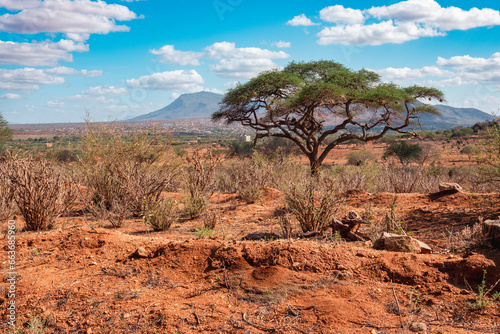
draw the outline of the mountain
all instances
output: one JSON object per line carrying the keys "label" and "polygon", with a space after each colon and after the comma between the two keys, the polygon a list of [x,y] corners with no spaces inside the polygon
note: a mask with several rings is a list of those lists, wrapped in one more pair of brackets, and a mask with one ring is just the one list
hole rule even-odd
{"label": "mountain", "polygon": [[218,110],[218,105],[224,95],[208,92],[197,92],[199,93],[185,94],[182,95],[170,104],[163,108],[153,112],[133,118],[132,121],[179,119],[186,119],[209,118],[212,114]]}
{"label": "mountain", "polygon": [[[161,120],[210,118],[212,114],[217,111],[219,107],[219,103],[224,95],[208,92],[197,92],[199,93],[184,94],[167,106],[163,108],[153,112],[133,118],[132,121],[147,120]],[[494,116],[474,108],[459,108],[443,105],[434,106],[439,110],[440,115],[420,115],[421,122],[425,130],[450,129],[456,126],[471,126],[476,123],[494,119]]]}
{"label": "mountain", "polygon": [[472,108],[459,108],[443,105],[435,105],[441,115],[433,115],[427,114],[419,116],[424,129],[429,130],[446,129],[450,129],[456,126],[471,126],[477,123],[495,119],[495,117],[478,109]]}

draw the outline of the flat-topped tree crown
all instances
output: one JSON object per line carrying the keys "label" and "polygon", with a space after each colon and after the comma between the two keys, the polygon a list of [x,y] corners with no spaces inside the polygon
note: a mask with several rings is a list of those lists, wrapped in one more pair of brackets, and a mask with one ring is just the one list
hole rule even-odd
{"label": "flat-topped tree crown", "polygon": [[[413,124],[420,125],[418,115],[424,113],[439,113],[434,107],[419,102],[432,99],[443,100],[443,93],[438,89],[419,86],[400,87],[392,83],[382,83],[378,74],[368,70],[353,71],[336,62],[323,60],[310,62],[293,62],[283,69],[264,72],[247,82],[229,90],[220,104],[220,110],[212,115],[212,121],[230,123],[237,122],[256,130],[255,143],[259,138],[270,137],[280,137],[292,140],[309,159],[312,173],[317,174],[322,163],[330,151],[340,143],[355,139],[366,142],[380,138],[390,131],[417,134],[409,126]],[[325,120],[334,125],[325,127]]]}

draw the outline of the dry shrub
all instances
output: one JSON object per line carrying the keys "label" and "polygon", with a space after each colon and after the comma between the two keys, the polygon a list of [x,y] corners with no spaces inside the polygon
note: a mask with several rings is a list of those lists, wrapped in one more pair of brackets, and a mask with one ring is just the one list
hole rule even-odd
{"label": "dry shrub", "polygon": [[16,211],[15,203],[13,199],[13,194],[10,179],[8,176],[8,166],[6,162],[0,160],[0,222],[7,220],[13,217]]}
{"label": "dry shrub", "polygon": [[484,225],[480,222],[473,225],[472,227],[468,226],[462,230],[457,232],[449,232],[446,236],[446,247],[451,251],[456,252],[465,251],[465,250],[483,245],[485,245],[487,241],[483,231]]}
{"label": "dry shrub", "polygon": [[14,158],[7,161],[7,175],[10,180],[13,198],[25,220],[26,224],[26,229],[35,231],[46,230],[52,228],[56,218],[62,215],[69,207],[75,199],[75,190],[76,188],[62,170],[49,164],[45,159],[35,160],[31,158],[23,159]]}
{"label": "dry shrub", "polygon": [[214,230],[218,221],[220,217],[220,213],[218,213],[214,211],[208,211],[203,215],[203,219],[204,229],[210,230]]}
{"label": "dry shrub", "polygon": [[255,203],[257,201],[262,198],[264,193],[262,188],[258,186],[251,184],[247,185],[241,185],[239,191],[238,191],[240,198],[249,204]]}
{"label": "dry shrub", "polygon": [[317,178],[310,178],[309,180],[292,186],[286,193],[285,201],[287,206],[287,211],[295,215],[303,232],[316,231],[320,232],[325,230],[330,224],[335,214],[338,210],[340,201],[335,195],[333,186],[328,180]]}
{"label": "dry shrub", "polygon": [[175,200],[168,198],[163,198],[151,203],[146,203],[143,215],[144,222],[149,225],[156,231],[161,231],[169,229],[171,225],[175,222],[176,218],[177,218],[176,207],[177,202]]}
{"label": "dry shrub", "polygon": [[155,203],[159,199],[161,192],[174,188],[175,178],[178,174],[178,164],[167,156],[169,139],[165,132],[157,128],[135,129],[121,129],[113,124],[93,124],[88,121],[83,150],[85,155],[81,161],[80,180],[88,189],[83,199],[91,213],[99,219],[109,219],[113,226],[120,226],[125,218],[139,217],[144,210],[144,203]]}
{"label": "dry shrub", "polygon": [[417,191],[423,174],[423,166],[404,166],[391,161],[387,161],[380,165],[380,175],[379,186],[380,190],[397,193],[411,193]]}
{"label": "dry shrub", "polygon": [[201,149],[196,149],[188,160],[189,166],[187,173],[187,182],[186,186],[190,194],[185,198],[185,207],[191,218],[196,218],[202,215],[208,208],[210,199],[215,189],[215,181],[214,174],[215,168],[221,163],[221,157],[214,155],[210,149],[203,153]]}

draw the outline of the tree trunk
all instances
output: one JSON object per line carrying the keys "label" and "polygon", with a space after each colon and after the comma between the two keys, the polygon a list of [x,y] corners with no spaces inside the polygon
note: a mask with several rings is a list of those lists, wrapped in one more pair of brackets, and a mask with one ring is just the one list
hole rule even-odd
{"label": "tree trunk", "polygon": [[321,163],[318,159],[314,157],[310,157],[309,159],[310,161],[310,165],[311,175],[314,176],[318,176],[320,173],[320,169]]}

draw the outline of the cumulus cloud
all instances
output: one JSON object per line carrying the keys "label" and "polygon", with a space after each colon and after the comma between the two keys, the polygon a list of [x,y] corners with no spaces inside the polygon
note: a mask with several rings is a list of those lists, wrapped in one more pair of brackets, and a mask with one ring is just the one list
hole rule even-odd
{"label": "cumulus cloud", "polygon": [[39,89],[41,85],[58,85],[64,83],[65,81],[63,77],[52,76],[41,69],[26,68],[25,68],[11,70],[7,69],[0,69],[0,89],[5,90],[13,90],[30,91]]}
{"label": "cumulus cloud", "polygon": [[388,6],[374,7],[365,11],[372,16],[381,19],[393,19],[400,22],[417,22],[430,25],[443,31],[460,30],[467,30],[473,28],[500,24],[500,11],[487,8],[482,9],[474,8],[467,10],[452,6],[446,8],[442,7],[434,0],[408,0]]}
{"label": "cumulus cloud", "polygon": [[72,62],[74,58],[70,52],[85,52],[89,49],[87,45],[80,43],[76,43],[71,40],[61,40],[58,42],[47,41],[27,43],[21,43],[6,41],[0,41],[0,64],[15,65],[44,66],[49,66],[56,65],[59,61]]}
{"label": "cumulus cloud", "polygon": [[183,51],[175,50],[173,45],[166,45],[157,50],[156,49],[150,50],[150,53],[161,56],[160,57],[159,63],[166,63],[180,65],[184,66],[188,65],[195,66],[201,65],[199,59],[204,54],[197,52],[187,51]]}
{"label": "cumulus cloud", "polygon": [[18,94],[11,93],[7,93],[7,94],[0,96],[0,99],[6,99],[13,100],[22,99],[22,96]]}
{"label": "cumulus cloud", "polygon": [[336,5],[334,6],[330,6],[325,8],[320,11],[320,17],[322,21],[328,22],[350,24],[361,24],[365,22],[365,17],[363,11],[356,9],[346,8],[341,5]]}
{"label": "cumulus cloud", "polygon": [[287,25],[296,26],[309,26],[320,25],[317,23],[312,22],[309,18],[307,18],[305,14],[301,14],[297,16],[296,16],[292,19],[286,22]]}
{"label": "cumulus cloud", "polygon": [[[500,25],[500,11],[488,8],[479,9],[475,8],[467,10],[452,6],[448,7],[443,7],[434,0],[409,0],[400,2],[387,6],[373,7],[365,10],[346,8],[341,5],[330,6],[322,9],[320,13],[321,20],[328,23],[334,23],[335,25],[323,28],[318,34],[318,43],[323,45],[332,44],[355,45],[378,45],[390,43],[398,44],[426,37],[445,36],[447,31],[464,30],[480,27]],[[294,20],[300,21],[298,16]]]}
{"label": "cumulus cloud", "polygon": [[200,74],[194,70],[178,70],[174,71],[168,71],[142,76],[137,79],[132,79],[126,80],[127,86],[131,88],[140,88],[156,90],[184,90],[191,91],[199,89],[199,85],[204,83],[204,80]]}
{"label": "cumulus cloud", "polygon": [[41,85],[57,85],[62,84],[66,81],[61,75],[80,75],[84,77],[95,76],[101,76],[103,71],[95,70],[90,71],[86,70],[78,70],[71,68],[61,66],[59,67],[40,69],[30,68],[29,67],[10,70],[8,69],[0,69],[0,89],[7,90],[32,91],[39,89]]}
{"label": "cumulus cloud", "polygon": [[12,14],[5,14],[0,16],[0,31],[10,32],[24,34],[49,33],[66,33],[69,37],[73,37],[80,41],[89,34],[105,34],[118,31],[128,31],[130,28],[124,25],[118,25],[115,21],[129,21],[138,18],[136,14],[124,6],[116,4],[108,4],[103,1],[77,0],[79,1],[61,0],[29,1],[23,1],[30,5],[28,8],[20,8],[11,0],[4,1],[6,9],[20,9],[20,12]]}
{"label": "cumulus cloud", "polygon": [[428,26],[422,26],[416,23],[409,22],[407,23],[396,24],[392,21],[386,21],[367,25],[356,24],[354,25],[342,25],[325,28],[317,34],[319,38],[318,43],[324,45],[332,44],[355,45],[379,45],[389,43],[401,44],[408,41],[415,40],[421,37],[426,37],[443,36],[445,35]]}
{"label": "cumulus cloud", "polygon": [[270,70],[279,66],[271,59],[280,59],[289,58],[288,54],[282,51],[272,51],[254,47],[240,48],[236,48],[235,43],[225,42],[219,42],[205,48],[207,58],[218,60],[218,62],[209,66],[210,70],[219,76],[225,78],[229,78],[248,79],[264,71]]}
{"label": "cumulus cloud", "polygon": [[96,86],[82,92],[82,95],[103,96],[121,96],[129,94],[126,88],[112,86],[104,85],[102,86]]}
{"label": "cumulus cloud", "polygon": [[392,67],[380,70],[373,70],[386,79],[395,80],[409,80],[413,79],[422,78],[426,76],[447,77],[455,75],[455,72],[447,71],[435,66],[427,66],[420,69],[412,69],[407,67],[401,68],[394,68]]}
{"label": "cumulus cloud", "polygon": [[290,48],[291,46],[291,42],[288,42],[282,41],[281,40],[277,42],[273,42],[272,45],[274,45],[279,48]]}
{"label": "cumulus cloud", "polygon": [[0,0],[0,8],[5,8],[8,10],[19,10],[37,7],[38,6],[40,5],[40,0]]}
{"label": "cumulus cloud", "polygon": [[[456,56],[447,59],[442,57],[437,58],[436,65],[413,69],[407,67],[401,68],[394,68],[390,67],[385,69],[373,70],[382,76],[383,79],[394,80],[398,82],[411,81],[417,79],[427,79],[420,84],[441,87],[473,85],[478,85],[495,86],[500,85],[500,53],[494,53],[490,58],[472,57],[470,55]],[[437,80],[434,78],[444,78]]]}

